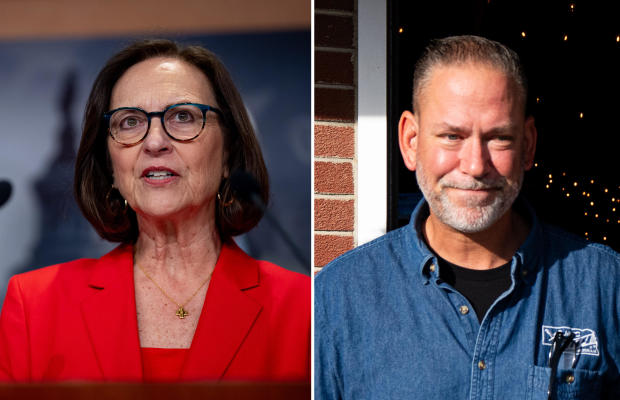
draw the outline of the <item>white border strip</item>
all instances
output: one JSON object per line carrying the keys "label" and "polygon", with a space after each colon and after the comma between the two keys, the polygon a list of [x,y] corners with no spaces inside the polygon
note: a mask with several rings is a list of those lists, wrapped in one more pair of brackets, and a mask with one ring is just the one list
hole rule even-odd
{"label": "white border strip", "polygon": [[357,217],[357,246],[386,233],[387,207],[387,109],[386,73],[387,29],[386,23],[387,0],[358,0],[358,68],[358,111],[357,148],[358,165],[357,172],[357,192],[358,196]]}

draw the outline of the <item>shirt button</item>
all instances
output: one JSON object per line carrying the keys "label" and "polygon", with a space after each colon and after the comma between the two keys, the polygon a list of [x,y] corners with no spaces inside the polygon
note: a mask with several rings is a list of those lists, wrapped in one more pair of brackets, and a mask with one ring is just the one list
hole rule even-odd
{"label": "shirt button", "polygon": [[486,363],[482,360],[481,359],[478,363],[478,368],[481,370],[485,370],[486,368]]}
{"label": "shirt button", "polygon": [[469,308],[465,305],[461,305],[463,306],[460,306],[459,310],[462,315],[464,315],[468,314],[469,310]]}
{"label": "shirt button", "polygon": [[435,264],[431,264],[430,268],[428,269],[432,272],[435,272],[436,267]]}
{"label": "shirt button", "polygon": [[565,381],[569,384],[573,383],[575,379],[574,375],[570,374],[566,376]]}

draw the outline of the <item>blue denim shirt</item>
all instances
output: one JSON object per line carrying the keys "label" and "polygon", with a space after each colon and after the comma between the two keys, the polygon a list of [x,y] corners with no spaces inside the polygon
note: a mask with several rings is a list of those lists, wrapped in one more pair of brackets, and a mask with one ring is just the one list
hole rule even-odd
{"label": "blue denim shirt", "polygon": [[440,279],[436,258],[421,238],[420,225],[428,214],[428,206],[423,200],[413,212],[410,224],[348,252],[325,267],[315,278],[315,399],[546,399],[551,370],[548,359],[553,335],[559,330],[576,334],[572,353],[564,352],[557,369],[554,399],[620,399],[620,255],[607,247],[587,242],[573,235],[540,223],[529,206],[525,205],[532,227],[527,239],[512,258],[511,267],[512,286],[496,300],[480,323],[467,299]]}

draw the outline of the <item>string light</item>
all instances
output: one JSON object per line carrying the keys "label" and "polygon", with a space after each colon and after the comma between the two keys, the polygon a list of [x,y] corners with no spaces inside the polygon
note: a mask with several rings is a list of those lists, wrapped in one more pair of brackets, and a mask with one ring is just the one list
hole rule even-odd
{"label": "string light", "polygon": [[564,35],[563,40],[566,41],[568,40],[568,36],[566,35]]}
{"label": "string light", "polygon": [[526,33],[527,32],[523,31],[521,33],[522,38],[525,38],[526,37]]}
{"label": "string light", "polygon": [[[615,205],[620,203],[620,191],[616,189],[616,185],[610,186],[596,180],[591,177],[583,178],[571,176],[571,172],[566,170],[555,171],[547,170],[538,175],[546,182],[541,182],[547,191],[548,195],[561,194],[561,198],[567,198],[576,202],[583,198],[584,202],[581,212],[585,223],[589,223],[596,227],[594,232],[585,232],[585,238],[589,240],[615,244],[619,231],[616,230],[620,221],[617,216],[620,206]],[[555,188],[560,188],[559,192],[550,190],[555,177],[556,184]],[[593,187],[589,190],[583,190],[588,183]],[[539,166],[544,165],[544,162],[540,161],[533,164]],[[607,200],[611,199],[612,207],[607,207]],[[613,224],[613,232],[607,231],[611,225],[608,224]],[[576,188],[574,192],[569,191],[572,188]],[[583,188],[579,192],[577,188]],[[611,195],[608,199],[605,195]]]}
{"label": "string light", "polygon": [[616,42],[620,42],[620,35],[617,35],[616,38]]}
{"label": "string light", "polygon": [[401,26],[398,30],[398,33],[402,34],[404,30]]}
{"label": "string light", "polygon": [[570,12],[574,12],[575,8],[575,3],[571,3],[570,2],[569,7]]}
{"label": "string light", "polygon": [[583,119],[584,115],[583,112],[580,112],[579,114],[579,118],[582,119]]}

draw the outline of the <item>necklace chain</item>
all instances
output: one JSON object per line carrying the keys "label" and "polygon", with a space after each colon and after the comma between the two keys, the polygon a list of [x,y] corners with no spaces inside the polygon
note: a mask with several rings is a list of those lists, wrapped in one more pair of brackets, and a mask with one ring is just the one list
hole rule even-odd
{"label": "necklace chain", "polygon": [[184,319],[189,314],[184,308],[185,305],[195,297],[195,296],[210,279],[213,271],[210,272],[207,277],[202,283],[189,298],[186,299],[183,303],[179,303],[174,299],[139,265],[136,265],[149,280],[161,291],[163,295],[171,301],[178,306],[178,308],[175,315],[179,317],[180,319]]}

